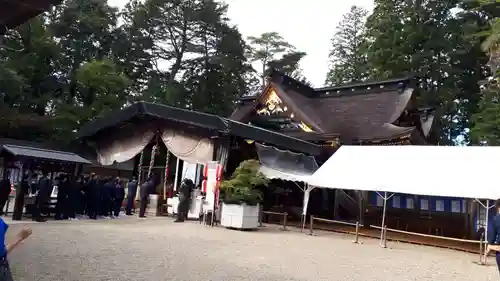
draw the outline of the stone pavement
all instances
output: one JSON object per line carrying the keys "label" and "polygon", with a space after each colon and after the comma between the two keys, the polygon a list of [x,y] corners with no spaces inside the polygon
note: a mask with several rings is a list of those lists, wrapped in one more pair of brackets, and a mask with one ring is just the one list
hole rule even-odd
{"label": "stone pavement", "polygon": [[[293,231],[283,232],[271,226],[252,232],[243,232],[201,225],[196,222],[174,224],[171,218],[150,218],[142,220],[130,217],[116,220],[50,222],[27,225],[35,230],[33,236],[9,256],[15,280],[64,281],[139,281],[174,280],[197,281],[233,281],[240,280],[293,281],[304,280],[319,281],[348,280],[399,281],[413,280],[426,281],[485,281],[500,280],[496,266],[479,266],[473,263],[478,260],[478,256],[448,250],[404,244],[390,243],[390,249],[383,249],[378,246],[378,241],[364,238],[362,245],[352,244],[352,237],[338,234],[321,234],[315,237]],[[9,236],[13,236],[22,225],[17,223],[10,226]]]}

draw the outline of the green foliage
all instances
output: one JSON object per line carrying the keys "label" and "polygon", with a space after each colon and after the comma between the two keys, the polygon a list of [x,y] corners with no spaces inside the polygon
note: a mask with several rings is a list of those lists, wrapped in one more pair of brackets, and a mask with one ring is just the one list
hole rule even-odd
{"label": "green foliage", "polygon": [[131,0],[122,11],[109,6],[106,0],[66,0],[48,12],[9,32],[0,43],[0,86],[2,117],[0,121],[0,136],[27,139],[40,137],[71,141],[77,130],[85,123],[134,101],[144,100],[228,116],[233,109],[235,99],[248,92],[248,78],[253,71],[245,55],[246,45],[238,30],[229,23],[226,15],[228,6],[218,1],[188,0],[184,1],[170,0],[165,1],[153,0],[140,1]]}
{"label": "green foliage", "polygon": [[268,186],[269,180],[263,174],[259,172],[260,165],[259,161],[253,159],[244,161],[238,166],[230,179],[222,181],[220,188],[222,195],[222,201],[226,204],[242,204],[255,205],[262,200],[262,192],[256,188],[260,186]]}
{"label": "green foliage", "polygon": [[474,143],[484,145],[500,145],[500,87],[496,86],[492,86],[484,91],[479,107],[478,113],[473,116],[473,125],[470,132],[471,139]]}
{"label": "green foliage", "polygon": [[473,36],[488,26],[488,20],[499,16],[497,10],[475,4],[471,1],[408,1],[376,0],[374,11],[367,19],[366,28],[368,46],[367,53],[368,65],[371,72],[370,79],[384,79],[412,75],[420,78],[417,90],[419,94],[416,106],[436,107],[437,113],[433,126],[432,141],[441,144],[455,144],[459,138],[463,138],[465,142],[469,142],[468,131],[471,125],[472,117],[477,112],[480,99],[478,82],[485,79],[487,57],[481,49],[482,38]]}
{"label": "green foliage", "polygon": [[[488,64],[491,76],[482,81],[483,89],[479,105],[479,109],[472,119],[472,126],[470,132],[472,142],[476,144],[487,145],[500,145],[500,57],[500,20],[496,18],[490,21],[490,28],[478,34],[486,37],[481,45],[483,49],[489,56],[489,60]],[[490,5],[492,1],[481,1],[481,7]],[[496,4],[500,4],[500,1],[496,1]]]}
{"label": "green foliage", "polygon": [[307,82],[305,78],[301,73],[299,66],[299,61],[307,54],[303,52],[297,51],[294,46],[285,41],[283,37],[276,32],[266,32],[257,37],[252,36],[248,37],[249,44],[248,55],[251,62],[257,62],[261,65],[262,69],[256,72],[261,81],[261,88],[265,86],[266,72],[267,68],[271,67],[303,82]]}
{"label": "green foliage", "polygon": [[337,30],[331,40],[332,44],[332,48],[329,55],[330,63],[330,67],[326,79],[325,84],[330,85],[339,85],[349,83],[362,81],[366,79],[369,75],[366,49],[367,45],[367,37],[365,33],[365,23],[368,11],[360,7],[352,6],[349,13],[344,15],[342,21],[337,25]]}

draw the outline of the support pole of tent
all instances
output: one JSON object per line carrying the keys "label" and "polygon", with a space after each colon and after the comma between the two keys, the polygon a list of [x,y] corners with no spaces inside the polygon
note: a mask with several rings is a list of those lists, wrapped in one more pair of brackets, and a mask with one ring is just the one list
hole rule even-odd
{"label": "support pole of tent", "polygon": [[387,196],[387,192],[384,192],[384,196],[383,196],[378,192],[376,192],[378,196],[380,196],[383,200],[383,206],[382,221],[380,239],[380,246],[384,248],[388,247],[387,246],[386,239],[387,239],[386,232],[386,227],[385,222],[386,216],[387,202],[394,194],[394,193],[389,196]]}
{"label": "support pole of tent", "polygon": [[307,211],[309,199],[309,196],[312,189],[316,187],[311,188],[307,183],[305,183],[304,196],[303,204],[302,221],[302,227],[301,231],[303,231],[305,228],[307,220]]}
{"label": "support pole of tent", "polygon": [[382,225],[382,229],[380,239],[381,240],[380,242],[381,244],[379,245],[383,246],[383,241],[385,237],[384,236],[385,220],[386,216],[387,200],[387,192],[384,192],[383,203]]}
{"label": "support pole of tent", "polygon": [[176,165],[176,166],[174,178],[174,191],[177,191],[178,180],[179,168],[180,164],[180,160],[177,156]]}
{"label": "support pole of tent", "polygon": [[489,223],[488,225],[489,215],[489,209],[493,206],[490,206],[490,201],[488,198],[486,201],[486,205],[483,204],[480,200],[476,198],[475,200],[483,207],[484,207],[486,212],[485,215],[485,229],[483,234],[484,236],[484,240],[479,242],[482,244],[483,242],[485,246],[480,248],[480,263],[481,265],[485,265],[487,260],[488,238],[488,231]]}
{"label": "support pole of tent", "polygon": [[488,225],[489,221],[488,222],[489,218],[489,212],[490,206],[489,201],[491,200],[486,200],[486,203],[485,222],[486,220],[485,225],[486,223],[485,228],[485,241],[487,241],[488,235],[488,229],[489,223]]}
{"label": "support pole of tent", "polygon": [[483,264],[486,264],[487,258],[487,243],[488,239],[489,217],[489,211],[490,207],[489,202],[491,200],[487,199],[486,201],[485,222],[485,230],[484,234],[485,240],[484,239],[485,243],[486,241],[483,254],[484,258]]}
{"label": "support pole of tent", "polygon": [[[304,201],[306,200],[303,200],[303,206],[302,210],[303,210],[301,217],[301,221],[302,227],[301,226],[301,231],[302,233],[305,228],[305,224],[307,212],[306,205]],[[307,183],[304,183],[303,194],[304,192],[304,197],[306,196],[305,194],[307,191]],[[304,209],[306,210],[304,213]]]}

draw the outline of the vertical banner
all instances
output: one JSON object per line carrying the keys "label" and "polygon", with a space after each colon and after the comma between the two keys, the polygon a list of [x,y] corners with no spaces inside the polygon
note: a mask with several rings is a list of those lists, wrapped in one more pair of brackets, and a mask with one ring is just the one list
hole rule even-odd
{"label": "vertical banner", "polygon": [[215,161],[211,161],[204,166],[203,174],[204,178],[203,185],[203,191],[206,195],[206,201],[209,206],[214,206],[215,210],[218,206],[219,194],[219,188],[223,167]]}

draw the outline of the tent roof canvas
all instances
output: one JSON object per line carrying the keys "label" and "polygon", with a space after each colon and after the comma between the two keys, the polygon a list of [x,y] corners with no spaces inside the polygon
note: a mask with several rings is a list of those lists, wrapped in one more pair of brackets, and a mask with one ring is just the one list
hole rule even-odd
{"label": "tent roof canvas", "polygon": [[500,199],[500,188],[497,174],[500,166],[500,147],[482,146],[467,147],[453,146],[342,146],[311,176],[308,183],[314,186],[327,188],[398,193],[431,196],[486,199]]}

